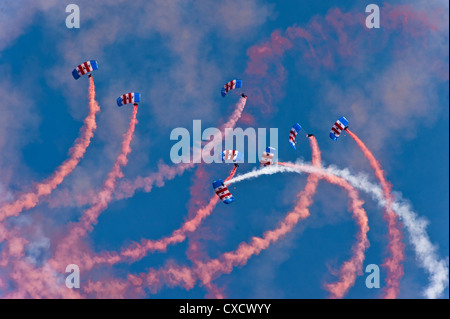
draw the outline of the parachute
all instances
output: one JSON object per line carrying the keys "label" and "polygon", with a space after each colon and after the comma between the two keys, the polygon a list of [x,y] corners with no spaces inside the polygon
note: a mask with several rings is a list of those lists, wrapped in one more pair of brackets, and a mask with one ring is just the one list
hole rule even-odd
{"label": "parachute", "polygon": [[271,147],[267,147],[265,151],[263,153],[261,157],[260,164],[260,166],[268,166],[273,164],[273,159],[275,148]]}
{"label": "parachute", "polygon": [[138,101],[139,103],[141,99],[141,97],[140,93],[126,93],[128,94],[124,94],[118,98],[117,99],[117,104],[120,108],[123,105],[130,103],[137,105]]}
{"label": "parachute", "polygon": [[341,117],[340,119],[336,121],[331,129],[330,134],[330,138],[335,141],[338,139],[343,129],[344,131],[348,126],[349,122],[348,121],[345,117]]}
{"label": "parachute", "polygon": [[225,204],[229,204],[233,202],[235,199],[228,189],[224,184],[223,180],[217,180],[212,183],[212,185],[217,195]]}
{"label": "parachute", "polygon": [[[72,74],[75,80],[76,80],[81,77],[81,76],[91,72],[98,69],[98,65],[97,61],[93,60],[91,60],[78,65],[72,72]],[[92,74],[89,74],[89,78],[91,75]]]}
{"label": "parachute", "polygon": [[297,123],[291,128],[289,138],[289,142],[291,146],[295,151],[296,149],[296,144],[295,140],[297,135],[301,129],[301,126]]}
{"label": "parachute", "polygon": [[222,98],[223,97],[225,97],[229,91],[233,89],[240,88],[242,87],[242,80],[238,79],[235,79],[225,84],[221,91]]}
{"label": "parachute", "polygon": [[243,162],[243,157],[242,153],[235,150],[226,150],[222,152],[222,161],[225,162],[231,162],[235,163],[239,162]]}

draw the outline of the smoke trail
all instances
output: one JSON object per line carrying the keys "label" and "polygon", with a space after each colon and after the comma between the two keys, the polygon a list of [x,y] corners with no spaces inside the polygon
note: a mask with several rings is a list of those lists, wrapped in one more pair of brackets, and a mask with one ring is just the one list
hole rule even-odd
{"label": "smoke trail", "polygon": [[62,183],[66,176],[70,174],[75,168],[83,157],[90,142],[96,128],[96,113],[100,111],[100,108],[95,99],[95,86],[92,76],[89,83],[89,114],[84,120],[84,124],[80,131],[80,135],[76,140],[73,146],[69,151],[70,157],[63,162],[56,170],[51,177],[36,185],[35,190],[23,194],[15,201],[0,208],[0,221],[1,221],[10,216],[17,216],[24,210],[30,209],[36,206],[42,196],[49,195],[58,185]]}
{"label": "smoke trail", "polygon": [[[194,167],[195,163],[182,163],[177,165],[171,166],[164,164],[160,164],[158,167],[158,171],[146,177],[139,177],[132,181],[126,180],[120,183],[114,195],[117,200],[132,197],[138,189],[142,189],[146,192],[150,192],[154,186],[163,187],[166,181],[174,178],[179,175],[182,175],[186,170]],[[225,129],[226,128],[234,128],[237,122],[241,116],[247,102],[247,98],[242,97],[238,101],[234,110],[228,121],[221,126],[220,131],[223,138]],[[211,140],[217,141],[219,140],[216,135]],[[197,152],[194,156],[198,156]]]}
{"label": "smoke trail", "polygon": [[388,233],[389,241],[388,248],[391,254],[385,260],[383,266],[387,268],[386,288],[384,288],[385,298],[393,299],[398,297],[400,290],[400,280],[404,273],[402,263],[404,259],[404,245],[402,242],[403,235],[397,217],[392,209],[392,203],[393,199],[391,185],[385,178],[385,174],[381,167],[380,163],[377,161],[372,153],[367,147],[356,135],[356,134],[347,129],[348,134],[351,136],[365,156],[374,170],[376,178],[378,179],[381,185],[386,203],[383,216],[388,223]]}
{"label": "smoke trail", "polygon": [[[136,116],[138,110],[138,106],[134,105],[133,111],[126,134],[124,134],[120,152],[116,159],[112,168],[108,174],[106,179],[103,184],[102,189],[98,192],[93,205],[84,212],[78,223],[74,223],[69,226],[69,231],[66,237],[60,241],[60,245],[56,248],[55,256],[52,261],[59,260],[59,257],[64,256],[68,258],[67,253],[71,252],[78,242],[78,240],[85,236],[87,232],[92,230],[93,226],[97,223],[98,216],[106,209],[113,196],[112,196],[116,186],[117,180],[123,177],[122,167],[126,165],[128,161],[127,157],[131,150],[130,144],[132,140],[137,122]],[[72,259],[74,256],[70,256]]]}

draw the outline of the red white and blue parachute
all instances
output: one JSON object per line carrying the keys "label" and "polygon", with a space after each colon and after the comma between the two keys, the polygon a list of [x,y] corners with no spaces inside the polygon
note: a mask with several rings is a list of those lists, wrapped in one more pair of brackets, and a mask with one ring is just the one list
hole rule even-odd
{"label": "red white and blue parachute", "polygon": [[275,148],[271,147],[267,147],[265,151],[263,153],[261,157],[260,164],[260,166],[268,166],[273,164],[273,160]]}
{"label": "red white and blue parachute", "polygon": [[[76,80],[82,76],[91,72],[98,69],[98,65],[97,61],[93,60],[91,60],[78,65],[72,72],[72,74],[75,80]],[[89,76],[91,76],[90,73]]]}
{"label": "red white and blue parachute", "polygon": [[212,183],[212,185],[217,195],[225,204],[229,204],[233,202],[235,199],[228,189],[224,184],[223,180],[217,180]]}
{"label": "red white and blue parachute", "polygon": [[346,129],[347,128],[349,123],[347,119],[344,117],[342,117],[336,121],[331,129],[330,134],[330,138],[335,141],[338,139],[342,131]]}
{"label": "red white and blue parachute", "polygon": [[141,97],[140,93],[135,93],[134,92],[130,93],[124,94],[118,98],[117,99],[117,105],[120,107],[126,104],[131,103],[136,104],[141,101]]}
{"label": "red white and blue parachute", "polygon": [[238,79],[235,79],[225,84],[221,91],[222,98],[223,97],[225,97],[229,91],[237,88],[241,88],[242,86],[242,80]]}
{"label": "red white and blue parachute", "polygon": [[289,138],[289,142],[291,146],[295,151],[296,148],[296,142],[295,140],[297,135],[301,129],[301,126],[297,123],[291,128]]}
{"label": "red white and blue parachute", "polygon": [[242,153],[237,151],[238,150],[226,150],[222,152],[222,161],[225,162],[234,163],[243,162],[243,155]]}

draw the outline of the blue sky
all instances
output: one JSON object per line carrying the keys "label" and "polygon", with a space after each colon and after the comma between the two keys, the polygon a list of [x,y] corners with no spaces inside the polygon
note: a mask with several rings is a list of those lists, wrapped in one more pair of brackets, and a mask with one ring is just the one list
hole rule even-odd
{"label": "blue sky", "polygon": [[[223,99],[219,93],[224,83],[234,78],[243,78],[245,92],[249,95],[244,113],[254,119],[253,123],[238,123],[239,127],[279,128],[278,156],[282,161],[311,160],[308,140],[301,134],[296,152],[288,144],[288,133],[295,121],[316,135],[324,162],[373,176],[371,168],[349,136],[342,136],[336,144],[328,138],[329,129],[337,118],[346,114],[352,128],[367,144],[381,163],[394,190],[410,202],[415,212],[429,221],[427,232],[441,259],[449,255],[449,223],[448,4],[443,1],[389,1],[381,3],[381,29],[369,30],[358,24],[344,27],[350,38],[341,43],[340,33],[318,28],[326,23],[335,9],[365,16],[365,5],[358,1],[232,1],[155,1],[118,2],[114,1],[3,1],[0,5],[0,93],[4,97],[0,103],[0,202],[11,200],[51,174],[66,158],[88,111],[87,79],[72,80],[71,70],[85,60],[96,59],[100,69],[94,73],[97,99],[101,107],[93,140],[80,164],[47,200],[18,217],[33,221],[43,244],[38,257],[43,264],[52,250],[54,237],[70,221],[76,221],[85,207],[53,205],[64,192],[75,196],[100,187],[115,159],[132,110],[115,106],[116,97],[126,92],[135,91],[142,94],[137,126],[128,165],[124,168],[125,180],[153,173],[159,160],[170,164],[170,131],[179,126],[192,131],[192,120],[201,118],[203,128],[220,126],[238,99],[232,96]],[[280,241],[229,274],[221,276],[215,282],[229,298],[327,298],[324,282],[334,281],[329,269],[337,269],[350,255],[356,227],[347,208],[347,195],[334,186],[321,182],[311,210],[311,217]],[[274,227],[293,206],[293,197],[305,186],[306,176],[275,175],[239,183],[232,192],[237,199],[232,205],[218,205],[211,216],[206,219],[197,234],[204,251],[213,258]],[[196,177],[192,170],[149,193],[139,191],[131,198],[111,203],[90,235],[89,244],[94,251],[117,250],[129,243],[144,238],[158,239],[178,228],[187,216],[191,187]],[[312,45],[318,54],[317,60],[308,59],[307,47],[300,41],[269,64],[268,74],[262,76],[249,72],[250,48],[268,43],[274,31],[284,35],[287,27],[302,27],[315,36]],[[154,253],[133,264],[119,264],[104,271],[119,278],[164,266],[168,261],[190,266],[186,253],[189,241],[168,248],[166,253]],[[369,219],[371,244],[364,264],[381,264],[386,256],[387,228],[380,209],[368,195],[361,193]],[[405,234],[406,253],[405,272],[401,282],[400,298],[422,298],[421,292],[428,282],[427,276],[416,262],[414,251]],[[197,286],[192,289],[165,287],[148,298],[204,298],[205,288]],[[366,289],[364,275],[358,277],[347,298],[378,298],[381,291]],[[81,29],[67,29],[65,8],[68,3],[78,3],[81,13]],[[394,7],[411,17],[406,24],[391,24],[382,11]],[[205,168],[211,179],[225,178],[230,167],[214,164]],[[214,193],[209,182],[203,187],[205,201]],[[237,173],[253,170],[254,164],[242,164]],[[251,98],[256,89],[264,92],[261,98]],[[351,43],[353,55],[341,54]],[[322,63],[330,53],[333,67]],[[282,66],[284,73],[281,77],[276,66]],[[270,88],[271,80],[280,86]],[[448,298],[448,287],[442,296]]]}

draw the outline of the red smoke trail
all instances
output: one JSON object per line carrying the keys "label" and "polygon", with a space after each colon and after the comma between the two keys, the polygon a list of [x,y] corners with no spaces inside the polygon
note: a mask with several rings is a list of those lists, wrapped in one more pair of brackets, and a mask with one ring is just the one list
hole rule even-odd
{"label": "red smoke trail", "polygon": [[0,223],[0,243],[5,240],[6,240],[7,236],[7,229],[4,225]]}
{"label": "red smoke trail", "polygon": [[[200,231],[190,233],[187,251],[186,255],[191,262],[195,265],[203,258],[205,254],[201,250],[201,245],[199,241],[201,237]],[[191,192],[191,202],[195,204],[197,201],[201,201],[203,190],[196,185],[201,185],[207,183],[206,178],[209,177],[205,174],[196,174],[197,179],[192,187]],[[211,283],[204,286],[206,287],[207,293],[206,298],[225,299],[222,289],[220,289],[215,285]],[[229,177],[224,181],[226,182],[232,179],[236,173],[237,167],[234,167]],[[189,210],[190,215],[192,212],[196,214],[195,206],[193,207],[191,206]]]}
{"label": "red smoke trail", "polygon": [[36,206],[42,196],[49,195],[58,185],[62,183],[65,177],[73,171],[83,157],[90,142],[96,128],[96,113],[100,111],[100,108],[98,104],[95,100],[95,86],[92,76],[89,83],[89,113],[84,121],[84,125],[80,131],[80,135],[76,140],[73,146],[69,151],[70,157],[61,164],[56,170],[51,177],[40,183],[38,183],[33,191],[23,194],[15,201],[0,208],[0,221],[1,221],[10,216],[17,216],[24,210],[30,209]]}
{"label": "red smoke trail", "polygon": [[340,269],[339,272],[339,280],[335,283],[325,285],[327,289],[331,294],[330,298],[343,298],[350,288],[354,285],[357,275],[363,275],[363,264],[365,257],[365,251],[369,246],[369,242],[367,237],[367,233],[369,230],[367,214],[366,213],[362,206],[364,202],[360,200],[358,192],[348,183],[342,179],[338,181],[335,177],[331,178],[336,181],[336,185],[337,185],[346,189],[351,200],[350,210],[351,210],[354,218],[359,227],[357,235],[357,242],[352,246],[353,255],[350,260],[346,261]]}
{"label": "red smoke trail", "polygon": [[[320,174],[320,178],[321,178],[346,190],[348,193],[350,201],[350,209],[359,227],[357,235],[357,243],[352,247],[353,255],[350,260],[344,263],[339,272],[339,279],[336,283],[330,284],[326,284],[326,288],[331,294],[330,298],[343,298],[348,291],[354,284],[357,275],[361,275],[365,256],[365,251],[369,246],[369,242],[367,238],[367,233],[369,229],[367,215],[362,206],[364,202],[359,197],[358,191],[345,180],[336,176],[328,174],[324,175]],[[287,163],[279,163],[279,165],[295,167],[298,165]]]}
{"label": "red smoke trail", "polygon": [[[134,105],[133,111],[127,131],[124,135],[120,152],[116,159],[112,168],[103,184],[102,189],[98,192],[94,203],[89,209],[85,210],[79,222],[69,226],[69,231],[66,237],[60,240],[60,244],[57,248],[54,257],[51,262],[54,263],[58,260],[68,261],[76,259],[75,253],[73,250],[81,239],[90,231],[97,222],[98,217],[107,207],[109,203],[113,198],[113,193],[117,184],[117,180],[123,177],[122,167],[126,165],[128,161],[127,157],[131,150],[130,144],[132,140],[137,122],[136,116],[138,110],[138,106]],[[79,265],[84,263],[80,262]]]}
{"label": "red smoke trail", "polygon": [[372,168],[374,169],[376,178],[378,179],[381,185],[386,202],[383,217],[388,223],[388,233],[389,241],[388,248],[390,252],[390,256],[386,258],[383,266],[387,268],[388,272],[386,280],[386,286],[384,290],[385,298],[393,299],[398,297],[400,290],[400,280],[404,273],[402,263],[404,259],[404,245],[402,241],[403,236],[400,224],[396,215],[392,209],[392,204],[393,200],[391,184],[385,179],[385,174],[381,167],[380,163],[376,159],[372,153],[367,147],[356,135],[356,134],[347,129],[348,134],[350,135],[368,160]]}
{"label": "red smoke trail", "polygon": [[[88,270],[97,264],[106,263],[112,265],[119,262],[128,261],[134,261],[139,260],[146,256],[148,252],[161,251],[165,251],[169,245],[171,245],[183,242],[186,238],[187,234],[196,231],[203,220],[211,214],[219,200],[218,196],[214,194],[214,195],[206,206],[199,209],[193,217],[185,222],[180,228],[172,232],[170,236],[157,240],[142,239],[140,243],[135,243],[124,249],[119,253],[103,253],[96,256],[92,256],[84,255],[82,259],[84,270]],[[226,180],[227,181],[233,178],[237,169],[235,166]]]}
{"label": "red smoke trail", "polygon": [[[68,289],[64,284],[64,280],[63,276],[55,276],[54,270],[49,266],[45,264],[40,267],[35,267],[32,261],[32,257],[27,257],[25,253],[26,247],[31,242],[20,235],[17,231],[10,229],[7,235],[8,240],[5,243],[0,258],[0,264],[1,270],[7,271],[8,280],[14,281],[14,291],[7,291],[7,285],[4,289],[0,288],[4,294],[0,297],[7,299],[18,298],[18,299],[31,298],[71,298],[71,299],[83,297],[76,289]],[[3,279],[7,279],[6,275]]]}

